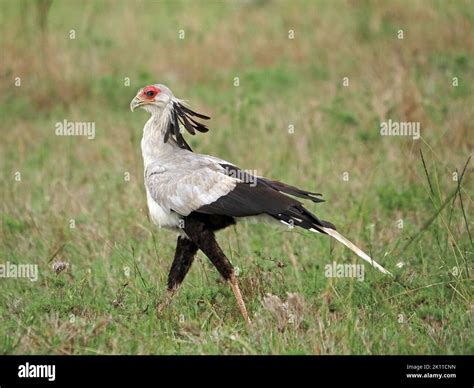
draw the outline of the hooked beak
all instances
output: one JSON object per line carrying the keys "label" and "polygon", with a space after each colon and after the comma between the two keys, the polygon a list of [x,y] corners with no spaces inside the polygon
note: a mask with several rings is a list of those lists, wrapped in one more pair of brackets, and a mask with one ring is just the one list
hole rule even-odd
{"label": "hooked beak", "polygon": [[148,103],[148,102],[141,99],[136,96],[132,99],[132,100],[130,104],[130,108],[132,112],[136,109]]}

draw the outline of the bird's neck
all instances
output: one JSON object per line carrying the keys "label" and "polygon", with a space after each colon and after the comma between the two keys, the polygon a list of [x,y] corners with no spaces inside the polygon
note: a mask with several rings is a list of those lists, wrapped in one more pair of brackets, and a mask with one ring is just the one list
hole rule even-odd
{"label": "bird's neck", "polygon": [[159,115],[153,114],[147,122],[144,127],[143,135],[141,145],[144,164],[147,165],[160,159],[165,158],[181,149],[170,135],[166,143],[164,141],[164,135],[170,123],[171,111],[165,110]]}

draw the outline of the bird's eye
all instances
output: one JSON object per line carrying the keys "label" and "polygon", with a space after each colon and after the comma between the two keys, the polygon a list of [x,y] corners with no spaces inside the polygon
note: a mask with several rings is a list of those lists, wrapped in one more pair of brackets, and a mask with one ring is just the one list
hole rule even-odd
{"label": "bird's eye", "polygon": [[146,92],[146,95],[151,97],[152,96],[154,95],[154,91],[150,90]]}

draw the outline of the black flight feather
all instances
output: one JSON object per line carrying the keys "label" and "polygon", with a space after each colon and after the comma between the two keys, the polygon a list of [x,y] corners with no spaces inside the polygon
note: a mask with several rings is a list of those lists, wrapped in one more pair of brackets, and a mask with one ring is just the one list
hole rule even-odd
{"label": "black flight feather", "polygon": [[185,115],[181,115],[183,116],[178,116],[178,118],[183,125],[188,131],[190,133],[193,135],[195,135],[195,132],[194,128],[190,122],[186,117]]}
{"label": "black flight feather", "polygon": [[208,120],[210,119],[210,117],[196,112],[183,105],[179,103],[174,103],[179,106],[181,110],[188,114],[192,116],[195,116],[201,119]]}
{"label": "black flight feather", "polygon": [[[181,104],[174,101],[173,105],[174,109],[181,120],[180,120],[186,128],[191,134],[195,134],[194,130],[198,130],[200,132],[207,132],[209,129],[203,124],[198,122],[192,118],[193,116],[202,119],[207,120],[211,118],[209,117],[195,112]],[[191,131],[190,128],[194,128]]]}
{"label": "black flight feather", "polygon": [[206,120],[210,119],[210,117],[196,112],[177,102],[173,102],[173,108],[170,122],[165,132],[164,139],[165,144],[168,141],[170,136],[175,140],[179,147],[186,149],[192,152],[192,150],[183,137],[179,124],[182,124],[185,129],[192,135],[195,135],[196,131],[203,132],[208,132],[209,129],[203,124],[192,118],[195,117]]}
{"label": "black flight feather", "polygon": [[192,152],[192,150],[182,135],[179,124],[181,123],[186,130],[192,135],[195,135],[195,131],[206,132],[209,130],[205,125],[192,118],[192,116],[207,120],[211,117],[195,112],[178,102],[173,102],[173,108],[170,121],[164,135],[164,143],[168,141],[170,136],[174,139],[180,148],[186,149]]}
{"label": "black flight feather", "polygon": [[235,217],[243,217],[264,214],[269,215],[275,219],[307,229],[314,229],[321,233],[326,234],[321,227],[335,229],[334,225],[317,217],[308,210],[303,207],[302,203],[288,195],[294,196],[311,200],[315,202],[322,202],[322,200],[312,196],[317,194],[305,191],[283,183],[253,176],[235,166],[226,164],[220,164],[224,167],[226,175],[234,177],[240,180],[232,191],[212,202],[194,211],[198,213]]}

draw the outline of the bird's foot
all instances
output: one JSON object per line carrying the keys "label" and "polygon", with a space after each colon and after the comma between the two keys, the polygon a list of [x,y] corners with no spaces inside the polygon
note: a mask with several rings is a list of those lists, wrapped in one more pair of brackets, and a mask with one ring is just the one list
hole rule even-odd
{"label": "bird's foot", "polygon": [[156,313],[159,318],[163,315],[164,310],[170,305],[173,298],[177,290],[178,289],[170,289],[172,290],[167,290],[167,294],[165,295],[164,300],[158,303],[156,307]]}

